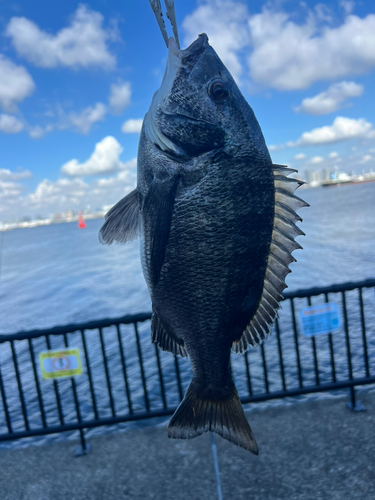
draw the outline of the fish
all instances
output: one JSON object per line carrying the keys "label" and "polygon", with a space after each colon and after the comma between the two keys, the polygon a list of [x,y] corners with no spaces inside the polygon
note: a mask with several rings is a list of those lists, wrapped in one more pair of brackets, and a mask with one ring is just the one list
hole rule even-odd
{"label": "fish", "polygon": [[161,86],[154,95],[141,129],[137,160],[137,187],[114,206],[107,214],[99,236],[102,244],[125,243],[140,237],[142,268],[152,301],[151,340],[163,350],[183,357],[190,356],[193,376],[185,395],[172,417],[167,428],[168,438],[189,439],[210,431],[257,455],[258,446],[243,410],[229,367],[230,352],[243,353],[251,346],[256,347],[268,337],[277,316],[290,264],[295,261],[292,251],[303,248],[294,239],[304,234],[296,224],[301,219],[296,210],[309,205],[293,193],[303,182],[288,175],[297,171],[282,165],[273,164],[260,127],[252,109],[243,96],[233,78],[203,33],[186,49],[180,49],[173,37],[169,38],[167,63]]}

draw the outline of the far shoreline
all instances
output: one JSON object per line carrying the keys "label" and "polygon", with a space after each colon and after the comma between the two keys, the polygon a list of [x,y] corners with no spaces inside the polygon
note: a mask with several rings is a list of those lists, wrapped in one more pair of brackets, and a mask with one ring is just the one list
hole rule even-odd
{"label": "far shoreline", "polygon": [[[53,225],[58,224],[78,222],[80,216],[76,216],[68,217],[63,217],[60,219],[51,218],[13,223],[5,224],[2,226],[0,226],[0,232],[3,232],[15,229],[28,229],[41,226]],[[91,220],[104,218],[106,212],[97,212],[90,214],[84,214],[84,220]]]}

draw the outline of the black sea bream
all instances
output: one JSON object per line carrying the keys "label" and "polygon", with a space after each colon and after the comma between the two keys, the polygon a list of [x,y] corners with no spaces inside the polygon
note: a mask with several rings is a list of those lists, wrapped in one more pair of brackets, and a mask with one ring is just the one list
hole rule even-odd
{"label": "black sea bream", "polygon": [[183,400],[169,423],[168,436],[174,438],[193,438],[207,431],[212,431],[257,455],[258,448],[242,408],[229,368],[230,349],[240,354],[250,346],[257,346],[267,337],[279,309],[289,264],[295,260],[290,254],[300,246],[293,238],[304,233],[294,224],[300,219],[295,210],[308,204],[292,194],[302,182],[285,177],[294,170],[273,164],[259,125],[251,108],[242,95],[232,77],[208,42],[208,35],[202,34],[189,48],[180,50],[172,37],[169,41],[166,71],[160,88],[154,95],[141,132],[138,154],[138,183],[136,188],[108,212],[100,237],[103,243],[125,242],[141,236],[142,269],[152,298],[152,339],[160,348],[182,356],[190,356],[194,376]]}

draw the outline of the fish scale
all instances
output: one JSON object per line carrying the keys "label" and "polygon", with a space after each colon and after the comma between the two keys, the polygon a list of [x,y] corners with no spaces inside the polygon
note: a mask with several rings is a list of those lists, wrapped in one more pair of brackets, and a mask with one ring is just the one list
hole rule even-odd
{"label": "fish scale", "polygon": [[[222,183],[218,182],[217,172],[212,172],[216,182],[211,184],[207,181],[194,192],[182,200],[175,200],[175,210],[172,220],[170,238],[165,260],[168,265],[166,272],[162,273],[159,285],[154,295],[154,303],[157,307],[159,302],[158,289],[165,285],[162,290],[171,291],[174,283],[186,284],[188,290],[186,295],[191,294],[191,282],[197,283],[196,290],[206,302],[202,314],[207,319],[209,305],[211,310],[215,307],[215,317],[228,316],[223,312],[223,305],[230,301],[232,309],[234,305],[242,306],[238,299],[243,295],[243,291],[238,289],[238,283],[243,277],[242,265],[237,267],[237,261],[247,255],[250,261],[249,246],[250,241],[246,234],[251,230],[251,209],[245,192],[241,191],[237,202],[228,192],[228,184],[225,173],[226,165],[221,165],[223,176]],[[175,273],[181,273],[180,259],[189,263],[183,268],[188,270],[188,274],[196,274],[189,280],[185,278],[176,281]],[[234,293],[231,294],[222,289],[222,283],[226,276],[232,276],[233,287],[238,296]],[[180,249],[174,271],[171,267],[169,249]],[[231,200],[232,210],[228,210],[225,206],[217,206],[214,202],[218,199]],[[218,288],[215,298],[217,302],[223,296],[217,307],[208,290]],[[243,222],[240,221],[241,214],[238,209],[238,204],[243,204]],[[187,300],[182,297],[183,292],[180,288],[180,294],[174,300]],[[165,303],[163,294],[160,299],[160,304]],[[194,230],[189,229],[190,224],[196,226]],[[219,254],[215,259],[211,251]],[[242,288],[248,288],[245,280]],[[197,223],[201,226],[199,232],[196,227]],[[231,286],[227,278],[227,287]],[[203,242],[203,249],[198,247]],[[193,312],[189,310],[188,317]],[[243,261],[244,267],[247,261]],[[223,323],[225,319],[219,319]],[[206,218],[206,223],[202,225]],[[202,280],[204,285],[202,289]]]}

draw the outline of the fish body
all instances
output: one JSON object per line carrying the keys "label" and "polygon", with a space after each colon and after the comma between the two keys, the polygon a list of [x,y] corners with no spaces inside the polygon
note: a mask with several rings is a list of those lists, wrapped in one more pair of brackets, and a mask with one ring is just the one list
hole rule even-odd
{"label": "fish body", "polygon": [[168,425],[168,436],[176,438],[191,438],[210,430],[254,453],[259,452],[250,427],[244,415],[229,369],[230,349],[243,353],[249,345],[257,346],[268,334],[276,316],[290,262],[294,260],[290,253],[299,246],[293,238],[302,233],[294,223],[299,219],[294,209],[307,204],[292,194],[300,182],[285,176],[292,171],[285,167],[273,165],[259,125],[251,108],[242,95],[232,77],[208,42],[207,35],[203,34],[188,49],[180,50],[170,38],[166,71],[160,89],[155,93],[142,127],[138,152],[138,180],[136,189],[112,208],[101,231],[102,242],[127,241],[140,235],[142,267],[152,300],[152,340],[163,349],[182,356],[190,356],[194,376],[184,398]]}

